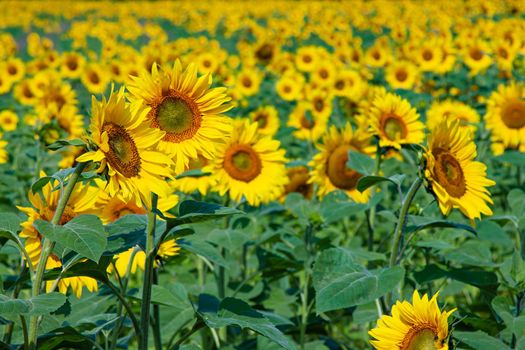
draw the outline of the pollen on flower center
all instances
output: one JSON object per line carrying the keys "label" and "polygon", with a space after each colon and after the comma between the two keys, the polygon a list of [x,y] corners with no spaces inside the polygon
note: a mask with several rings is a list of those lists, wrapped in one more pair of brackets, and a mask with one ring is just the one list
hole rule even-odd
{"label": "pollen on flower center", "polygon": [[227,150],[224,161],[224,168],[231,177],[240,181],[249,182],[256,178],[261,173],[262,167],[262,163],[260,158],[250,145],[234,145]]}
{"label": "pollen on flower center", "polygon": [[340,189],[349,190],[355,188],[357,182],[362,175],[356,171],[347,167],[349,146],[345,145],[341,145],[332,152],[328,158],[326,166],[326,174],[333,185]]}
{"label": "pollen on flower center", "polygon": [[407,134],[407,127],[401,119],[395,115],[387,115],[382,118],[382,130],[384,131],[385,135],[388,139],[392,141],[406,138]]}
{"label": "pollen on flower center", "polygon": [[502,120],[504,124],[508,127],[512,129],[519,129],[525,126],[525,100],[516,99],[507,102],[502,109]]}
{"label": "pollen on flower center", "polygon": [[424,328],[416,327],[411,329],[403,341],[401,348],[403,350],[439,350],[436,346],[436,342],[437,338],[435,333],[433,329],[429,328]]}
{"label": "pollen on flower center", "polygon": [[113,168],[126,177],[133,177],[138,175],[141,167],[141,160],[134,140],[122,126],[112,123],[105,123],[102,129],[108,134],[109,151],[105,153],[109,163]]}
{"label": "pollen on flower center", "polygon": [[462,197],[466,192],[466,184],[462,168],[459,162],[450,154],[444,151],[437,151],[435,170],[439,184],[445,188],[449,195],[458,198]]}
{"label": "pollen on flower center", "polygon": [[192,138],[201,126],[201,116],[195,104],[185,96],[172,91],[169,95],[164,97],[160,103],[152,108],[153,121],[152,126],[167,132],[163,140],[176,143]]}

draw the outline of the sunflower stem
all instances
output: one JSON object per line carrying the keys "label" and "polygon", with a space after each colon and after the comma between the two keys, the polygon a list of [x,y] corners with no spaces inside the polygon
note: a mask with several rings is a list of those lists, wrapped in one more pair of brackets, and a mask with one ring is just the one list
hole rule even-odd
{"label": "sunflower stem", "polygon": [[[412,201],[423,182],[422,178],[418,176],[411,186],[403,202],[397,224],[395,229],[392,243],[391,247],[391,251],[389,265],[391,267],[395,266],[399,260],[401,260],[401,256],[398,257],[399,247],[404,229],[406,222],[408,212]],[[391,294],[389,293],[386,300],[388,305],[390,305],[390,298]]]}
{"label": "sunflower stem", "polygon": [[158,196],[152,192],[151,201],[151,207],[148,213],[147,233],[146,240],[146,256],[144,276],[141,312],[141,319],[140,323],[142,330],[142,335],[139,339],[139,350],[148,350],[148,339],[150,315],[151,303],[151,297],[153,278],[153,274],[155,255],[154,237],[156,224],[156,212]]}
{"label": "sunflower stem", "polygon": [[312,238],[313,229],[313,225],[309,223],[306,228],[304,237],[305,243],[306,256],[304,264],[304,279],[303,292],[301,298],[302,303],[301,306],[301,312],[300,335],[300,346],[302,350],[305,350],[306,333],[308,322],[309,309],[308,304],[308,292],[310,275],[311,259],[311,253],[310,246]]}
{"label": "sunflower stem", "polygon": [[[373,241],[375,225],[375,216],[377,208],[377,205],[373,205],[369,210],[368,221],[369,226],[368,235],[368,239],[367,243],[369,252],[373,250]],[[379,176],[381,165],[381,161],[382,149],[380,145],[378,139],[377,143],[375,163],[375,170],[374,175]],[[376,194],[377,186],[373,186],[371,190],[371,198]]]}
{"label": "sunflower stem", "polygon": [[[70,178],[68,183],[59,199],[54,215],[51,221],[52,225],[58,225],[61,219],[72,192],[82,172],[88,164],[87,162],[85,163],[78,163],[73,173]],[[54,247],[55,243],[42,236],[43,246],[39,261],[32,282],[32,298],[37,297],[40,293],[42,286],[46,263]],[[29,349],[32,350],[36,349],[37,340],[38,326],[40,320],[40,316],[31,316],[29,327]]]}

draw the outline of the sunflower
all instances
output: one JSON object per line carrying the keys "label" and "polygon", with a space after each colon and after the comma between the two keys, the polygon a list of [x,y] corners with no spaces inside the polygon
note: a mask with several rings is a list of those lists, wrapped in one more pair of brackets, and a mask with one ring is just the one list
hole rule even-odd
{"label": "sunflower", "polygon": [[442,213],[447,216],[452,208],[457,208],[466,216],[472,220],[480,218],[480,214],[492,215],[492,211],[486,203],[493,203],[486,187],[495,185],[494,181],[486,178],[486,167],[483,163],[475,161],[476,153],[476,144],[471,140],[469,130],[462,128],[459,120],[452,120],[446,119],[433,129],[428,137],[428,148],[425,154],[426,163],[425,176],[432,191],[435,195]]}
{"label": "sunflower", "polygon": [[353,131],[351,126],[348,122],[343,130],[338,130],[333,124],[323,138],[322,144],[317,145],[319,152],[312,160],[309,164],[313,169],[310,173],[310,178],[308,182],[318,185],[318,193],[321,198],[333,191],[340,190],[345,192],[353,199],[357,202],[367,202],[369,197],[369,191],[361,192],[357,191],[356,186],[358,181],[363,175],[347,166],[348,154],[350,150],[369,154],[373,152],[373,148],[371,148],[371,135],[362,129]]}
{"label": "sunflower", "polygon": [[90,93],[95,94],[101,94],[105,93],[107,86],[109,82],[109,76],[105,70],[99,65],[94,63],[91,63],[85,67],[83,72],[81,76],[81,80],[83,84]]}
{"label": "sunflower", "polygon": [[165,134],[159,145],[159,149],[173,156],[176,163],[175,170],[177,174],[182,173],[188,166],[190,158],[197,158],[198,153],[208,159],[213,158],[217,148],[231,132],[231,120],[221,114],[231,109],[230,99],[226,94],[226,88],[209,88],[212,82],[209,74],[197,78],[196,67],[193,63],[183,72],[181,64],[177,59],[172,69],[159,69],[155,63],[150,74],[143,74],[134,79],[128,88],[134,99],[140,101],[151,108],[147,117],[152,128],[162,130]]}
{"label": "sunflower", "polygon": [[377,322],[377,327],[369,331],[369,335],[376,339],[370,341],[376,350],[421,350],[425,349],[448,350],[448,318],[456,309],[449,311],[441,311],[437,302],[437,293],[429,300],[427,294],[420,297],[419,293],[415,289],[412,299],[412,303],[405,301],[397,301],[392,308],[392,316],[384,315]]}
{"label": "sunflower", "polygon": [[[138,269],[144,270],[145,266],[146,255],[144,251],[137,247],[135,247],[118,254],[114,258],[114,264],[108,266],[108,273],[116,272],[120,278],[125,277],[128,269],[128,265],[131,264],[130,271],[134,275]],[[178,255],[181,248],[177,244],[175,239],[171,239],[165,241],[160,244],[154,264],[155,268],[159,266],[157,261],[164,260],[170,257]]]}
{"label": "sunflower", "polygon": [[[11,89],[13,85],[13,81],[11,80],[6,76],[2,74],[0,74],[0,95],[2,95],[8,93]],[[0,65],[0,70],[1,72],[2,68]]]}
{"label": "sunflower", "polygon": [[492,93],[487,103],[487,111],[485,117],[487,127],[492,133],[492,138],[500,140],[506,148],[512,148],[516,149],[525,144],[525,85],[522,83],[516,83],[514,82],[507,86],[502,84],[498,86],[497,90]]}
{"label": "sunflower", "polygon": [[312,72],[315,68],[319,59],[316,47],[312,46],[305,46],[307,47],[302,47],[297,50],[295,58],[295,63],[297,67],[300,71],[307,72]]}
{"label": "sunflower", "polygon": [[8,59],[5,63],[4,68],[4,73],[8,78],[12,82],[17,82],[21,80],[24,76],[25,74],[25,67],[24,63],[21,59],[12,57]]}
{"label": "sunflower", "polygon": [[[54,215],[60,196],[60,190],[52,191],[57,185],[56,181],[49,181],[42,189],[41,195],[30,191],[28,195],[32,207],[17,207],[28,216],[27,220],[21,224],[22,230],[20,233],[20,237],[25,239],[25,246],[32,264],[36,268],[39,262],[42,249],[42,236],[32,224],[37,220],[51,221]],[[92,208],[97,197],[97,189],[81,183],[77,183],[74,188],[67,205],[59,222],[60,225],[64,225],[75,217],[81,214],[89,213]],[[70,285],[79,298],[82,292],[82,287],[85,286],[91,291],[97,290],[97,284],[94,279],[87,277],[68,277],[60,280],[58,287],[60,292],[65,293]],[[56,255],[51,254],[46,263],[46,269],[49,269],[61,267],[61,261]],[[51,287],[52,281],[48,281],[46,284],[47,291]]]}
{"label": "sunflower", "polygon": [[92,115],[90,129],[92,142],[99,148],[95,151],[89,151],[77,158],[77,162],[100,162],[99,172],[107,170],[108,184],[108,191],[111,196],[121,195],[126,200],[134,199],[138,207],[143,203],[148,204],[152,191],[161,197],[170,192],[169,185],[164,178],[172,176],[170,167],[173,163],[166,155],[153,148],[164,136],[164,132],[154,128],[147,127],[145,122],[149,109],[137,104],[126,104],[124,94],[124,87],[117,92],[112,91],[108,100],[104,98],[99,103],[93,96],[92,101]]}
{"label": "sunflower", "polygon": [[259,92],[259,88],[262,81],[262,74],[253,68],[245,68],[240,71],[238,75],[237,74],[235,89],[243,96],[252,96]]}
{"label": "sunflower", "polygon": [[299,193],[307,199],[311,199],[313,194],[313,184],[308,182],[309,178],[309,171],[307,167],[303,166],[297,166],[293,167],[287,168],[287,174],[289,181],[285,188],[283,199],[287,194],[295,192]]}
{"label": "sunflower", "polygon": [[334,95],[346,97],[350,100],[355,102],[360,100],[365,92],[366,88],[366,83],[363,79],[358,72],[351,70],[341,70],[335,78],[333,84],[332,90]]}
{"label": "sunflower", "polygon": [[471,76],[476,75],[484,71],[492,65],[493,61],[491,57],[491,50],[489,45],[485,42],[481,40],[473,40],[466,45],[462,51],[463,55],[463,60],[465,64],[469,67]]}
{"label": "sunflower", "polygon": [[414,108],[412,108],[408,101],[394,94],[388,93],[386,95],[376,97],[371,108],[371,117],[370,124],[374,133],[379,136],[381,147],[393,147],[400,150],[402,144],[418,144],[422,142],[424,138],[424,125],[419,119],[419,115]]}
{"label": "sunflower", "polygon": [[447,100],[439,102],[434,102],[427,112],[426,116],[428,129],[432,130],[446,118],[451,117],[460,120],[461,126],[467,128],[473,133],[477,130],[477,124],[480,120],[480,117],[476,110],[469,106],[459,101],[451,100]]}
{"label": "sunflower", "polygon": [[11,131],[16,130],[18,121],[18,117],[17,114],[10,110],[5,110],[0,112],[0,127],[5,131]]}
{"label": "sunflower", "polygon": [[419,75],[418,69],[415,65],[408,61],[399,60],[394,62],[387,67],[385,71],[385,78],[389,85],[394,89],[404,89],[409,90],[413,88],[417,82]]}
{"label": "sunflower", "polygon": [[291,101],[299,99],[301,96],[302,91],[301,90],[304,84],[304,76],[297,74],[292,74],[288,73],[282,75],[278,80],[275,86],[276,91],[281,98],[286,101]]}
{"label": "sunflower", "polygon": [[278,130],[280,125],[280,122],[277,109],[272,106],[262,106],[257,109],[248,115],[251,121],[258,124],[258,130],[261,134],[270,136],[274,136]]}
{"label": "sunflower", "polygon": [[231,137],[224,146],[221,146],[216,158],[202,170],[212,174],[215,189],[223,196],[227,191],[234,201],[240,201],[244,196],[250,205],[256,206],[262,203],[266,203],[277,198],[283,193],[287,180],[285,165],[285,151],[280,148],[280,142],[272,139],[257,132],[258,125],[247,120],[236,120]]}
{"label": "sunflower", "polygon": [[293,132],[293,136],[302,140],[309,140],[313,142],[317,141],[322,136],[326,129],[329,117],[327,116],[318,116],[314,117],[311,111],[311,104],[301,100],[294,108],[290,114],[288,119],[287,126],[297,129]]}
{"label": "sunflower", "polygon": [[438,72],[444,60],[444,53],[438,44],[436,40],[428,40],[423,43],[418,47],[414,51],[414,60],[418,65],[420,70],[424,72]]}
{"label": "sunflower", "polygon": [[75,52],[69,52],[64,54],[61,58],[61,64],[60,71],[63,76],[69,78],[79,78],[84,70],[85,62],[85,58],[79,54]]}

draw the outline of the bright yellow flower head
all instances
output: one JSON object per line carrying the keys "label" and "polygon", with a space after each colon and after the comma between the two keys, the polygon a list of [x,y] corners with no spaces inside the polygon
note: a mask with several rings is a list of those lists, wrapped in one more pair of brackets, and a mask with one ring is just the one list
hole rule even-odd
{"label": "bright yellow flower head", "polygon": [[126,200],[135,200],[136,205],[140,207],[142,203],[148,204],[152,192],[158,194],[160,198],[170,192],[170,188],[165,178],[172,177],[170,169],[172,162],[166,155],[156,150],[155,147],[165,134],[161,131],[150,127],[145,123],[149,108],[136,104],[125,103],[124,91],[122,87],[119,92],[112,91],[108,101],[104,97],[100,103],[93,96],[92,103],[92,117],[90,127],[92,142],[99,148],[95,151],[89,151],[77,158],[78,162],[100,162],[99,172],[107,169],[108,181],[107,191],[112,196],[120,195]]}
{"label": "bright yellow flower head", "polygon": [[460,120],[461,126],[466,128],[472,132],[475,132],[477,128],[477,124],[480,120],[480,117],[476,110],[462,102],[448,99],[440,102],[434,102],[431,106],[426,115],[428,129],[431,130],[441,123],[444,119],[449,118]]}
{"label": "bright yellow flower head", "polygon": [[257,130],[257,124],[242,119],[235,121],[234,130],[231,137],[225,145],[221,147],[215,159],[207,166],[203,170],[212,174],[215,189],[223,196],[227,191],[234,201],[240,201],[244,196],[250,205],[256,206],[276,199],[281,195],[288,180],[286,175],[285,162],[285,151],[280,148],[280,142],[261,134]]}
{"label": "bright yellow flower head", "polygon": [[374,134],[378,135],[380,140],[381,147],[393,147],[400,150],[402,144],[420,144],[424,138],[424,125],[420,120],[419,115],[414,108],[410,105],[408,101],[396,95],[389,93],[385,95],[380,95],[376,97],[371,108],[370,124]]}
{"label": "bright yellow flower head", "polygon": [[210,88],[212,81],[209,74],[197,78],[197,67],[191,63],[184,72],[178,59],[171,70],[165,67],[159,69],[155,63],[152,67],[151,74],[144,73],[134,79],[128,88],[132,95],[133,100],[140,102],[151,108],[146,117],[152,128],[163,131],[164,135],[159,144],[159,149],[171,155],[175,162],[175,170],[177,174],[182,173],[188,165],[191,158],[197,158],[198,153],[208,159],[213,158],[217,149],[231,131],[231,120],[221,114],[231,109],[230,99],[226,94],[226,88]]}
{"label": "bright yellow flower head", "polygon": [[18,118],[17,114],[10,110],[5,110],[0,112],[0,127],[5,131],[11,131],[16,130],[18,122]]}
{"label": "bright yellow flower head", "polygon": [[309,164],[313,169],[310,173],[309,183],[315,183],[318,187],[318,193],[320,198],[333,191],[340,190],[345,192],[353,199],[358,202],[367,202],[369,197],[370,192],[366,191],[362,193],[356,190],[357,181],[363,176],[359,172],[347,167],[348,153],[351,150],[364,153],[374,152],[371,146],[371,134],[366,131],[362,130],[353,131],[351,126],[348,122],[343,130],[338,130],[335,126],[331,126],[323,138],[323,143],[316,146],[320,152],[313,159]]}
{"label": "bright yellow flower head", "polygon": [[434,193],[443,214],[448,215],[453,208],[457,208],[470,219],[480,218],[480,214],[492,215],[492,211],[486,203],[493,204],[490,194],[486,187],[495,185],[495,182],[486,177],[486,167],[483,163],[475,161],[476,153],[476,145],[471,139],[469,130],[461,127],[459,120],[445,120],[435,127],[428,136],[428,147],[425,154],[426,162],[425,175],[430,187]]}
{"label": "bright yellow flower head", "polygon": [[369,331],[369,335],[376,339],[370,341],[376,350],[448,350],[448,318],[455,310],[441,312],[437,302],[437,293],[429,300],[427,294],[420,297],[419,293],[415,289],[412,299],[412,303],[405,301],[397,301],[392,308],[392,316],[384,315],[378,320],[376,328]]}
{"label": "bright yellow flower head", "polygon": [[502,142],[505,148],[518,148],[525,145],[525,84],[514,82],[507,86],[503,85],[499,85],[497,91],[493,92],[487,104],[487,111],[485,117],[487,129],[491,130],[493,142],[496,139]]}

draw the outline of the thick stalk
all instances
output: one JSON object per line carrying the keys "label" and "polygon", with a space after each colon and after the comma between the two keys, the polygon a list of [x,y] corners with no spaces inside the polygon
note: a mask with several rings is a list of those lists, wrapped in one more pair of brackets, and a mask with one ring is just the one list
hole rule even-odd
{"label": "thick stalk", "polygon": [[[153,333],[155,348],[157,350],[162,350],[162,340],[160,328],[160,309],[158,304],[154,304],[153,307]],[[158,284],[158,271],[155,267],[153,270],[153,284]]]}
{"label": "thick stalk", "polygon": [[[369,252],[373,250],[373,238],[375,226],[375,218],[377,207],[377,205],[374,205],[370,208],[368,217],[369,231],[367,244]],[[378,139],[377,144],[375,163],[375,170],[374,175],[379,176],[381,165],[381,157],[382,153],[381,151],[381,147]],[[375,195],[377,186],[373,186],[371,190],[371,198]]]}
{"label": "thick stalk", "polygon": [[423,181],[420,177],[417,177],[411,186],[402,205],[401,210],[395,230],[393,239],[393,243],[391,247],[391,253],[390,257],[389,266],[392,267],[396,264],[398,259],[397,255],[399,250],[399,246],[401,239],[410,205],[414,197],[417,192]]}
{"label": "thick stalk", "polygon": [[[87,165],[89,163],[79,163],[70,177],[68,183],[59,199],[54,215],[51,221],[53,225],[59,224],[72,192],[81,174]],[[54,243],[44,237],[42,237],[43,246],[38,265],[33,279],[32,292],[32,297],[36,297],[40,294],[46,263],[54,247]],[[30,318],[29,333],[29,347],[31,350],[36,349],[38,324],[40,319],[37,315]]]}
{"label": "thick stalk", "polygon": [[148,218],[146,242],[146,256],[144,276],[141,312],[141,319],[140,323],[143,333],[139,340],[139,350],[148,350],[148,339],[151,302],[151,294],[153,279],[153,273],[155,257],[155,251],[154,238],[156,223],[156,211],[158,196],[152,192],[151,203],[151,207],[148,213]]}
{"label": "thick stalk", "polygon": [[308,322],[309,307],[308,306],[308,292],[310,275],[311,257],[310,245],[312,237],[313,228],[312,224],[308,224],[306,228],[304,237],[305,243],[306,256],[304,266],[304,280],[303,291],[301,301],[302,301],[301,308],[300,340],[300,345],[302,350],[305,350],[306,333]]}

